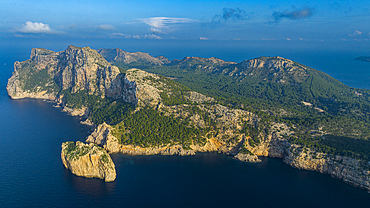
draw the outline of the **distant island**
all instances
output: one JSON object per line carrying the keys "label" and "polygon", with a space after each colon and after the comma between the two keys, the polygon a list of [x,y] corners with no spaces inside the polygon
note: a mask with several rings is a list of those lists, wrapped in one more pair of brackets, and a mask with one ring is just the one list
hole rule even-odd
{"label": "distant island", "polygon": [[95,49],[70,46],[64,51],[56,52],[40,48],[32,48],[30,60],[14,63],[14,72],[8,82],[7,91],[11,99],[35,98],[53,101],[69,114],[83,118],[82,122],[93,130],[85,142],[90,144],[67,142],[63,143],[61,155],[64,166],[72,171],[76,175],[101,178],[108,182],[116,178],[114,165],[109,154],[118,153],[136,155],[193,155],[199,152],[219,152],[242,161],[253,162],[260,162],[260,157],[277,157],[293,167],[321,172],[370,191],[370,90],[351,88],[322,72],[282,57],[260,57],[236,63],[215,58],[186,57],[181,60],[170,60],[163,56],[154,57],[146,53],[139,52],[133,53],[117,49]]}
{"label": "distant island", "polygon": [[357,57],[355,60],[365,61],[366,62],[370,62],[370,57],[368,56],[359,56],[361,57]]}

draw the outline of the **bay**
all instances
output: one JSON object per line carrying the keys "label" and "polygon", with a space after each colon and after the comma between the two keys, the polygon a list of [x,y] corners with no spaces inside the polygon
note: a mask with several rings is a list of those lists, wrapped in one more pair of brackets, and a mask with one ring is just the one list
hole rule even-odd
{"label": "bay", "polygon": [[[295,169],[283,163],[280,159],[264,158],[262,163],[254,164],[238,161],[224,155],[212,153],[204,153],[193,156],[131,156],[116,154],[111,156],[116,165],[117,173],[117,180],[108,184],[99,179],[89,179],[76,176],[64,168],[60,158],[61,143],[65,141],[83,141],[88,134],[88,130],[79,124],[79,118],[69,116],[58,108],[54,108],[51,103],[32,99],[12,100],[8,97],[5,89],[7,80],[11,75],[14,61],[26,60],[29,56],[31,48],[10,47],[0,52],[0,198],[0,207],[174,207],[324,207],[367,207],[370,202],[370,193],[325,175],[315,172]],[[281,55],[325,72],[353,87],[369,88],[369,63],[351,60],[358,54],[338,52],[306,52],[288,51]],[[262,54],[244,51],[246,58]]]}

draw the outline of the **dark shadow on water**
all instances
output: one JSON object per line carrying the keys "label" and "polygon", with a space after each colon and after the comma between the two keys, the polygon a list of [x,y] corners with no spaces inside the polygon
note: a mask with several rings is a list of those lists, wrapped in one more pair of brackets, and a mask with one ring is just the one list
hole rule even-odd
{"label": "dark shadow on water", "polygon": [[63,175],[66,182],[78,193],[88,196],[88,197],[101,198],[111,195],[116,191],[116,181],[106,183],[103,179],[93,178],[87,178],[79,176],[74,175],[71,171],[65,168],[64,167]]}

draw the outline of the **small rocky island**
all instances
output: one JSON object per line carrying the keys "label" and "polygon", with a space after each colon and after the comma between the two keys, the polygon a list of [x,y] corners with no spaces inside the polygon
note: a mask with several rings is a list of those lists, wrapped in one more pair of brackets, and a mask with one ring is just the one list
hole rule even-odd
{"label": "small rocky island", "polygon": [[368,56],[359,56],[361,57],[357,57],[355,60],[363,61],[368,62],[370,62],[370,57]]}
{"label": "small rocky island", "polygon": [[66,142],[62,143],[62,147],[61,156],[64,166],[68,169],[74,174],[78,176],[82,176],[90,178],[98,178],[103,179],[107,182],[115,181],[116,177],[116,173],[115,166],[111,158],[107,152],[102,148],[92,143],[88,144],[84,144],[83,142],[78,141],[76,142]]}

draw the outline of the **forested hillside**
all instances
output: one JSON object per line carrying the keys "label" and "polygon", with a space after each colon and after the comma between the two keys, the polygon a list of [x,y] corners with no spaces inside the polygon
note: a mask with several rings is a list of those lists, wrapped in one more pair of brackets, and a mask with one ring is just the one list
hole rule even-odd
{"label": "forested hillside", "polygon": [[169,64],[156,65],[145,63],[141,64],[138,62],[127,64],[115,61],[111,63],[126,69],[134,67],[165,76],[194,90],[212,97],[226,105],[254,112],[267,122],[281,122],[286,123],[294,128],[296,134],[287,138],[290,142],[300,144],[307,147],[334,154],[346,155],[351,157],[370,158],[370,100],[370,91],[365,89],[357,89],[349,87],[328,75],[322,72],[281,57],[262,57],[237,63],[233,62],[227,62],[214,58],[185,57],[181,60],[174,60]]}

